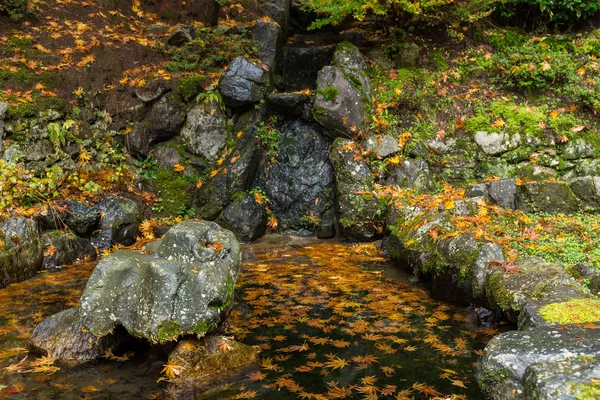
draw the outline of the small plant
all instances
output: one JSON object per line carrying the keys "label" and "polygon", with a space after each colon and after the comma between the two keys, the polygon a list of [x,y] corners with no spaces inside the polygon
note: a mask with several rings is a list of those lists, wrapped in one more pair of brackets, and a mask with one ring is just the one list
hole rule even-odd
{"label": "small plant", "polygon": [[263,120],[259,123],[256,129],[256,134],[261,146],[265,151],[268,158],[272,160],[276,157],[279,151],[279,143],[281,138],[281,134],[279,130],[274,126],[277,122],[277,116],[272,116],[268,124],[265,124]]}
{"label": "small plant", "polygon": [[302,223],[308,227],[312,227],[313,228],[318,226],[321,222],[321,217],[317,214],[313,212],[309,212],[301,217],[300,219]]}
{"label": "small plant", "polygon": [[137,174],[138,178],[144,181],[151,181],[156,179],[157,173],[157,162],[152,159],[152,154],[148,154],[145,159],[141,160],[134,160],[133,162],[134,166],[138,168]]}
{"label": "small plant", "polygon": [[179,216],[185,219],[190,219],[195,217],[195,210],[192,208],[188,208],[185,204],[181,204],[178,209],[177,214]]}
{"label": "small plant", "polygon": [[212,91],[208,91],[200,94],[196,97],[196,101],[201,104],[203,108],[210,107],[213,105],[217,105],[220,110],[224,113],[226,108],[222,97],[217,89]]}
{"label": "small plant", "polygon": [[19,19],[23,18],[28,11],[28,0],[0,0],[0,13],[9,15],[11,19]]}
{"label": "small plant", "polygon": [[75,121],[71,120],[67,120],[61,125],[56,122],[49,123],[47,127],[50,142],[52,143],[56,151],[60,150],[64,146],[66,145],[67,141],[71,141],[75,139],[74,135],[72,134],[71,129],[75,124]]}
{"label": "small plant", "polygon": [[340,93],[338,88],[334,86],[330,86],[328,87],[323,89],[318,92],[326,101],[333,101],[337,98]]}

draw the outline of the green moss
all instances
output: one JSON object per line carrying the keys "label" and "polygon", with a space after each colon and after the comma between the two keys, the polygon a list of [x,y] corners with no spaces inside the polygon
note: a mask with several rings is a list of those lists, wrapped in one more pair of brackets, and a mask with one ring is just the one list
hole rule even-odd
{"label": "green moss", "polygon": [[539,312],[546,322],[557,323],[564,325],[594,322],[600,321],[600,300],[588,299],[577,299],[566,302],[549,304],[541,308]]}
{"label": "green moss", "polygon": [[176,94],[180,96],[184,101],[188,101],[192,99],[202,92],[204,83],[206,79],[206,76],[201,74],[186,77],[182,79],[176,89]]}
{"label": "green moss", "polygon": [[163,343],[175,339],[179,336],[181,332],[179,324],[175,321],[164,321],[159,325],[158,329],[157,338],[160,343]]}
{"label": "green moss", "polygon": [[154,187],[161,200],[162,212],[166,215],[177,215],[181,207],[187,207],[189,202],[189,197],[188,193],[191,186],[190,179],[182,174],[175,171],[161,168],[156,173],[156,178],[154,182]]}
{"label": "green moss", "polygon": [[199,322],[195,324],[192,328],[192,332],[196,334],[197,335],[202,335],[202,336],[208,332],[210,330],[216,327],[217,326],[213,323],[209,323],[204,321],[199,321]]}
{"label": "green moss", "polygon": [[511,374],[510,370],[505,368],[501,369],[492,371],[486,371],[479,377],[478,382],[484,394],[491,394],[495,393],[495,388],[504,382],[509,378]]}
{"label": "green moss", "polygon": [[326,101],[334,101],[340,93],[338,88],[334,86],[330,86],[323,89],[318,92]]}
{"label": "green moss", "polygon": [[595,383],[583,384],[572,384],[571,389],[577,392],[574,396],[578,400],[595,400],[600,398],[600,383],[594,382]]}
{"label": "green moss", "polygon": [[449,67],[448,63],[444,56],[442,52],[438,50],[434,50],[430,52],[430,54],[431,62],[437,71],[446,71]]}

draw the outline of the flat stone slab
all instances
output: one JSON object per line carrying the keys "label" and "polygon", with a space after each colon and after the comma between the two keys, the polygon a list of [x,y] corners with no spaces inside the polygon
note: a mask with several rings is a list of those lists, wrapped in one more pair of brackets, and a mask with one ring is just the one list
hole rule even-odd
{"label": "flat stone slab", "polygon": [[[598,370],[597,359],[600,355],[600,329],[587,329],[579,326],[557,327],[544,326],[522,331],[513,331],[504,333],[492,339],[487,346],[477,376],[477,380],[486,398],[495,400],[522,399],[575,399],[574,395],[569,398],[569,391],[576,393],[578,384],[589,384],[589,377]],[[576,360],[592,361],[586,366]],[[572,388],[568,382],[575,383]]]}

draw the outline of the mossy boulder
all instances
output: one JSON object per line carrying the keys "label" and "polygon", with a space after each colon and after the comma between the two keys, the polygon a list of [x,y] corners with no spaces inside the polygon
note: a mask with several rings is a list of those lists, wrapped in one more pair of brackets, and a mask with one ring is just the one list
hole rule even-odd
{"label": "mossy boulder", "polygon": [[590,294],[585,292],[583,288],[574,284],[569,286],[558,286],[546,292],[537,298],[527,300],[518,317],[518,326],[521,330],[539,326],[564,324],[565,325],[600,321],[600,315],[598,312],[598,303],[591,299]]}
{"label": "mossy boulder", "polygon": [[38,222],[32,219],[20,218],[8,218],[0,222],[0,237],[3,247],[0,251],[0,289],[12,283],[20,282],[34,276],[41,269],[43,254],[43,247],[40,238],[40,228]]}
{"label": "mossy boulder", "polygon": [[218,385],[232,381],[250,369],[257,368],[260,360],[260,348],[256,346],[249,346],[235,341],[230,337],[210,335],[200,340],[186,340],[178,344],[169,356],[169,364],[178,366],[178,374],[173,383],[178,387],[178,394],[196,391],[205,391]]}
{"label": "mossy boulder", "polygon": [[582,177],[575,178],[570,181],[571,189],[575,195],[582,203],[585,208],[592,211],[599,210],[600,208],[600,176],[584,176]]}
{"label": "mossy boulder", "polygon": [[53,315],[48,318],[35,327],[29,339],[29,347],[35,352],[49,356],[69,365],[75,365],[91,361],[103,356],[113,345],[117,343],[115,336],[109,335],[99,338],[86,331],[83,326],[79,308],[71,308]]}
{"label": "mossy boulder", "polygon": [[334,169],[337,207],[341,232],[347,239],[360,241],[373,240],[377,237],[377,225],[382,222],[385,209],[371,193],[374,189],[374,182],[369,167],[364,159],[356,159],[357,155],[352,148],[352,141],[338,138],[331,147],[329,158]]}
{"label": "mossy boulder", "polygon": [[518,208],[526,212],[543,212],[556,213],[573,214],[580,210],[581,206],[580,202],[571,189],[568,183],[564,182],[547,181],[545,182],[525,182],[519,186],[519,199]]}
{"label": "mossy boulder", "polygon": [[569,286],[574,284],[566,273],[562,265],[548,262],[539,258],[530,257],[521,259],[507,271],[504,267],[499,266],[491,270],[484,287],[485,295],[491,307],[497,311],[502,312],[509,321],[516,323],[519,314],[527,303],[533,299],[541,299],[557,287]]}
{"label": "mossy boulder", "polygon": [[42,269],[47,270],[59,267],[73,264],[78,261],[85,260],[94,260],[97,255],[96,249],[88,239],[79,237],[71,232],[51,231],[47,231],[40,237],[45,249],[42,265]]}
{"label": "mossy boulder", "polygon": [[80,309],[83,324],[89,332],[99,337],[109,334],[118,326],[122,326],[133,336],[147,339],[153,342],[163,342],[174,340],[181,334],[195,334],[199,326],[215,328],[233,303],[233,290],[238,276],[241,257],[241,248],[234,234],[211,222],[199,221],[187,221],[174,226],[154,247],[155,251],[150,254],[120,250],[102,259],[94,270],[81,298]]}
{"label": "mossy boulder", "polygon": [[197,104],[189,111],[183,128],[181,131],[181,136],[184,141],[189,152],[205,158],[210,161],[216,161],[220,156],[222,151],[225,147],[228,135],[228,122],[226,117],[217,103],[213,101],[205,104]]}
{"label": "mossy boulder", "polygon": [[[512,331],[498,335],[488,343],[476,377],[485,397],[492,400],[565,399],[579,398],[572,395],[583,392],[582,384],[588,384],[592,373],[597,371],[597,358],[600,354],[600,330],[572,326],[559,331],[554,327],[541,327],[520,331]],[[566,396],[570,392],[572,397]],[[568,382],[574,382],[571,386]],[[578,359],[583,362],[574,361]]]}
{"label": "mossy boulder", "polygon": [[352,137],[361,131],[365,132],[369,126],[372,112],[371,95],[371,86],[366,73],[366,63],[357,48],[349,43],[341,43],[337,47],[333,57],[332,65],[324,67],[319,73],[317,81],[317,95],[313,108],[313,117],[325,128],[331,137]]}

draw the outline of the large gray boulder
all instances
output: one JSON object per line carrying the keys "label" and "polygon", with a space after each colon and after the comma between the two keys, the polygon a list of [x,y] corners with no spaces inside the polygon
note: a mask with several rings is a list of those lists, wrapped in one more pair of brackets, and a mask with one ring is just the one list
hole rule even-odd
{"label": "large gray boulder", "polygon": [[318,124],[302,122],[297,120],[287,125],[282,129],[278,155],[272,163],[268,160],[264,160],[259,174],[257,186],[261,187],[270,201],[270,207],[278,220],[280,228],[284,231],[300,231],[304,229],[312,233],[318,225],[323,215],[331,206],[334,196],[334,175],[333,168],[329,160],[329,151],[330,143],[323,130]]}
{"label": "large gray boulder", "polygon": [[334,168],[337,208],[341,232],[348,239],[360,241],[375,240],[378,231],[377,227],[382,218],[384,210],[377,200],[369,194],[374,188],[374,182],[369,167],[364,159],[356,160],[357,155],[351,147],[352,141],[338,138],[331,147],[330,160]]}
{"label": "large gray boulder", "polygon": [[29,339],[29,347],[35,352],[49,356],[71,365],[79,364],[91,361],[103,356],[116,342],[115,337],[110,334],[100,338],[96,337],[85,329],[81,320],[79,308],[71,308],[53,315],[48,318],[35,327]]}
{"label": "large gray boulder", "polygon": [[486,398],[493,400],[565,399],[588,398],[592,399],[596,397],[577,397],[591,383],[589,378],[596,377],[599,369],[598,358],[600,354],[600,330],[571,326],[567,328],[542,327],[521,331],[506,332],[492,339],[487,346],[477,376],[477,380]]}
{"label": "large gray boulder", "polygon": [[281,27],[277,23],[272,21],[258,20],[253,29],[253,37],[255,42],[256,42],[258,55],[262,62],[270,66],[274,71],[277,65],[281,62],[282,56],[283,36]]}
{"label": "large gray boulder", "polygon": [[492,203],[498,204],[500,206],[507,209],[517,209],[519,202],[519,191],[516,183],[516,179],[504,179],[502,180],[487,182],[487,195]]}
{"label": "large gray boulder", "polygon": [[558,213],[573,214],[580,210],[581,206],[580,202],[571,189],[570,185],[564,182],[545,181],[547,182],[526,182],[519,186],[519,209],[528,212],[539,212]]}
{"label": "large gray boulder", "polygon": [[101,337],[113,331],[118,326],[122,326],[133,336],[147,339],[153,342],[164,342],[176,339],[181,334],[187,333],[200,335],[216,328],[224,314],[232,305],[234,288],[238,276],[241,257],[241,248],[234,234],[212,222],[200,221],[186,221],[175,226],[153,247],[155,251],[150,254],[120,250],[102,259],[95,269],[81,297],[80,310],[84,325],[91,334]]}
{"label": "large gray boulder", "polygon": [[228,132],[228,128],[227,119],[218,104],[214,102],[199,104],[195,106],[189,112],[184,126],[181,132],[181,136],[187,145],[187,150],[192,153],[203,157],[210,161],[216,161],[226,144]]}
{"label": "large gray boulder", "polygon": [[3,246],[0,252],[0,289],[12,283],[20,282],[34,276],[40,269],[42,262],[43,253],[42,244],[40,238],[40,230],[39,225],[34,219],[18,218],[8,218],[0,222],[0,238]]}
{"label": "large gray boulder", "polygon": [[504,153],[519,146],[521,140],[518,134],[512,137],[503,132],[498,133],[496,132],[490,132],[480,131],[475,133],[474,139],[484,153],[491,156],[496,156]]}
{"label": "large gray boulder", "polygon": [[333,137],[344,137],[348,138],[356,136],[361,131],[365,132],[369,126],[372,109],[371,98],[371,86],[366,73],[366,63],[359,51],[354,45],[347,43],[340,43],[334,53],[332,65],[324,67],[319,73],[317,81],[317,95],[313,108],[313,113],[315,120],[325,127],[329,134]]}
{"label": "large gray boulder", "polygon": [[268,67],[242,57],[237,57],[223,74],[219,84],[219,89],[225,104],[231,108],[242,108],[257,103],[264,97],[268,90],[270,84],[270,80]]}
{"label": "large gray boulder", "polygon": [[289,29],[290,11],[290,0],[264,0],[260,6],[260,10],[263,15],[268,17],[278,24],[282,31],[282,38],[284,42],[287,38]]}
{"label": "large gray boulder", "polygon": [[134,243],[139,233],[139,226],[142,220],[142,213],[138,205],[134,200],[117,197],[112,197],[101,200],[95,207],[102,213],[102,218],[99,225],[99,228],[92,237],[92,244],[99,249],[104,249],[109,248],[115,244],[130,245]]}

